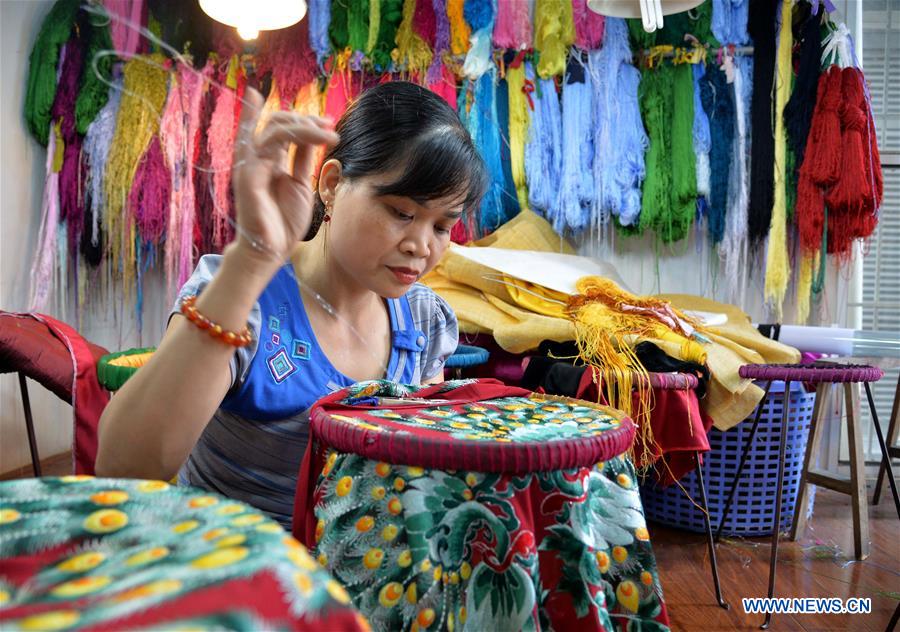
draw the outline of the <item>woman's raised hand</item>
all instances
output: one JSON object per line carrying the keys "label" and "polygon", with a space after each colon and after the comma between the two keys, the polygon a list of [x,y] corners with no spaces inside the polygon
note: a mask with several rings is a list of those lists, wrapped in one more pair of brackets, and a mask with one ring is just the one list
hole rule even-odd
{"label": "woman's raised hand", "polygon": [[[315,116],[303,116],[290,112],[274,112],[263,129],[256,133],[263,102],[261,94],[250,87],[245,92],[235,150],[232,176],[238,225],[237,246],[247,258],[248,263],[271,269],[272,273],[288,259],[299,241],[305,237],[312,221],[314,202],[312,171],[317,147],[321,145],[331,146],[337,143],[338,135],[332,130],[333,124],[330,120]],[[292,143],[297,147],[292,168],[288,171],[288,149]]]}

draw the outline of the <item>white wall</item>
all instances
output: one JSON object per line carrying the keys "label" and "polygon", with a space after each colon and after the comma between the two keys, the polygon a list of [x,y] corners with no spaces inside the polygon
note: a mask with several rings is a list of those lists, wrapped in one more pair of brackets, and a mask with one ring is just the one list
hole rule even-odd
{"label": "white wall", "polygon": [[[23,312],[28,306],[28,276],[37,236],[42,192],[45,151],[27,132],[24,124],[23,107],[29,54],[42,20],[53,3],[47,0],[35,1],[2,1],[0,5],[0,134],[0,153],[2,157],[0,173],[0,309]],[[5,374],[0,377],[0,471],[7,471],[29,462],[22,407],[16,374]],[[71,440],[71,409],[31,381],[29,386],[36,425],[36,432],[42,457],[64,452]]]}

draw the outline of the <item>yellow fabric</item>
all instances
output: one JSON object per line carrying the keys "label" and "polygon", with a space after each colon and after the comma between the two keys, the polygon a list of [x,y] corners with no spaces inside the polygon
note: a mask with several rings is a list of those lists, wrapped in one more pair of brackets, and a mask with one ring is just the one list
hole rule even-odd
{"label": "yellow fabric", "polygon": [[795,363],[800,361],[800,353],[797,349],[762,336],[752,324],[750,317],[738,307],[706,298],[687,294],[659,294],[658,297],[668,301],[677,309],[688,311],[699,311],[724,314],[729,318],[725,325],[704,327],[704,333],[717,335],[728,339],[757,354],[755,362],[776,363]]}
{"label": "yellow fabric", "polygon": [[[505,299],[484,293],[467,284],[454,282],[434,271],[423,280],[451,305],[458,318],[460,331],[467,334],[487,333],[493,335],[500,347],[512,353],[522,353],[535,349],[542,340],[561,342],[574,340],[575,332],[572,322],[566,319],[551,317],[529,311],[514,304],[507,295]],[[499,289],[505,287],[498,284]]]}
{"label": "yellow fabric", "polygon": [[[559,342],[574,340],[574,326],[568,319],[534,312],[526,306],[517,305],[510,295],[510,288],[503,283],[503,274],[448,250],[438,265],[423,281],[449,302],[459,319],[460,331],[464,333],[491,333],[502,348],[512,353],[522,353],[535,349],[544,339]],[[528,209],[523,209],[518,215],[490,235],[471,244],[475,246],[574,254],[575,250],[566,240],[559,236],[545,220]],[[541,292],[546,295],[547,290],[541,287]],[[517,280],[521,287],[528,287]]]}
{"label": "yellow fabric", "polygon": [[[800,354],[798,350],[763,336],[753,327],[749,316],[737,307],[698,296],[677,294],[660,294],[660,298],[670,301],[675,308],[727,314],[728,321],[725,325],[704,327],[704,333],[713,343],[704,346],[707,352],[707,365],[712,376],[708,396],[701,402],[719,430],[727,430],[746,418],[761,400],[763,391],[750,380],[740,378],[738,370],[741,365],[751,363],[794,363],[800,361]],[[664,351],[671,354],[668,348],[662,347]]]}
{"label": "yellow fabric", "polygon": [[[775,151],[774,174],[774,199],[768,239],[765,278],[765,298],[773,306],[776,321],[781,321],[783,304],[790,276],[790,267],[787,250],[786,173],[786,137],[783,113],[790,94],[791,82],[791,53],[793,42],[792,28],[781,28],[777,54],[775,92]],[[783,1],[781,25],[790,25],[793,3]]]}
{"label": "yellow fabric", "polygon": [[517,305],[535,313],[557,318],[566,318],[565,309],[568,295],[539,286],[523,280],[503,275],[503,280],[510,297]]}

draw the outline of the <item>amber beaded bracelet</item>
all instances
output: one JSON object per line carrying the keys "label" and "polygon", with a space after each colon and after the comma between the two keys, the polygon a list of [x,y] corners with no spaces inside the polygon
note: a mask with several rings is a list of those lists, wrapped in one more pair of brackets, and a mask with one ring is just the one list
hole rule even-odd
{"label": "amber beaded bracelet", "polygon": [[180,311],[188,320],[200,329],[208,332],[212,337],[225,343],[239,348],[249,345],[252,340],[251,332],[246,325],[241,332],[237,332],[223,329],[220,325],[210,320],[199,312],[195,307],[196,295],[192,295],[184,298],[181,302]]}

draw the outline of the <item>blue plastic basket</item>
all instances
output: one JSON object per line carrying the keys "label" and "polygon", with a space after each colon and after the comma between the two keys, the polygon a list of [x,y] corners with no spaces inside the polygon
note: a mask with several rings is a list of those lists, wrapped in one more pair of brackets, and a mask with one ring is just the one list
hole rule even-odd
{"label": "blue plastic basket", "polygon": [[[775,510],[781,418],[783,409],[784,382],[773,382],[752,447],[723,530],[724,534],[747,536],[771,535]],[[741,452],[751,431],[754,412],[747,420],[726,432],[713,429],[709,432],[710,451],[703,458],[703,472],[712,527],[716,529],[740,461]],[[791,383],[789,423],[787,436],[781,530],[789,529],[792,521],[816,393],[807,393],[799,383]],[[690,499],[699,502],[700,495],[694,471],[679,481],[690,497],[676,484],[663,488],[648,482],[643,485],[641,491],[646,518],[660,523],[694,532],[705,532],[703,514]],[[811,513],[814,500],[813,486],[807,511]]]}

